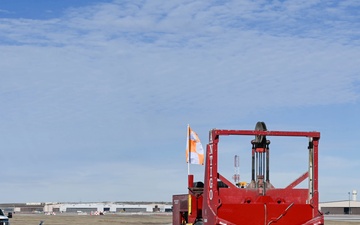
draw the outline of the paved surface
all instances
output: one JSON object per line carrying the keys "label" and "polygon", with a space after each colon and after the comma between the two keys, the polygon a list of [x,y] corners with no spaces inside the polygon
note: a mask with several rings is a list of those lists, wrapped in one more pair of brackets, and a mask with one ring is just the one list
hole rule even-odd
{"label": "paved surface", "polygon": [[343,221],[356,222],[360,222],[360,215],[325,215],[325,220],[332,221]]}

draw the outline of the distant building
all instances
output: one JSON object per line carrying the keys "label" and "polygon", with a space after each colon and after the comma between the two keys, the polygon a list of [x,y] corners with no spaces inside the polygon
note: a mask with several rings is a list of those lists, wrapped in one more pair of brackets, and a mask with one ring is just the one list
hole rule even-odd
{"label": "distant building", "polygon": [[116,203],[110,202],[98,203],[94,203],[10,203],[0,204],[0,208],[4,209],[6,212],[25,213],[85,213],[90,214],[95,212],[114,213],[137,213],[164,212],[172,212],[172,207],[171,203],[149,203],[145,202],[137,203]]}
{"label": "distant building", "polygon": [[339,201],[325,202],[319,204],[319,208],[320,207],[322,212],[326,214],[349,214],[360,215],[360,202],[357,202],[357,190],[352,190],[352,192],[348,192],[349,196],[348,200]]}
{"label": "distant building", "polygon": [[44,211],[44,209],[45,203],[3,203],[5,204],[0,204],[0,208],[4,210],[5,213],[9,212],[20,213],[43,213]]}
{"label": "distant building", "polygon": [[44,210],[46,212],[55,212],[55,213],[59,212],[61,213],[65,212],[69,213],[84,212],[89,213],[97,211],[100,212],[105,212],[118,213],[125,212],[129,213],[150,212],[161,212],[170,211],[167,209],[171,209],[172,205],[168,204],[148,203],[135,204],[129,203],[49,203],[45,205]]}
{"label": "distant building", "polygon": [[347,200],[343,200],[345,201],[340,201],[324,202],[320,203],[319,206],[321,211],[326,214],[353,214],[360,215],[360,202],[352,200],[351,201]]}

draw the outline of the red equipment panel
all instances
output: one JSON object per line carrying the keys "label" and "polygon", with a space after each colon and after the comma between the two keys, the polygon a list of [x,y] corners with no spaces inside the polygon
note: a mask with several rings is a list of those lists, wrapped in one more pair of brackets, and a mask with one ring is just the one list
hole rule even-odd
{"label": "red equipment panel", "polygon": [[173,212],[177,212],[175,213],[173,213],[173,223],[174,225],[176,224],[178,225],[186,223],[187,218],[188,214],[188,194],[183,194],[181,195],[173,195],[173,201],[172,199],[173,208]]}

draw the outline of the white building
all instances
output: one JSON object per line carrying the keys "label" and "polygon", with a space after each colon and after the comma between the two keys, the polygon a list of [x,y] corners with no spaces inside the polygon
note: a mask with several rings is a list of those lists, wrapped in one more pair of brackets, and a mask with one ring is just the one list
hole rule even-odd
{"label": "white building", "polygon": [[44,212],[49,213],[55,212],[56,213],[61,213],[65,212],[70,213],[77,213],[84,212],[82,213],[101,212],[109,212],[113,213],[124,212],[136,213],[141,212],[167,212],[172,210],[172,204],[148,203],[139,203],[141,204],[131,203],[46,203],[44,207]]}
{"label": "white building", "polygon": [[[357,192],[358,191],[354,190],[352,192],[348,192],[349,196],[349,200],[340,201],[336,201],[320,203],[319,206],[321,211],[326,214],[355,214],[359,215],[360,213],[360,202],[357,202]],[[351,198],[350,196],[351,193]]]}
{"label": "white building", "polygon": [[351,200],[343,200],[345,201],[340,201],[326,202],[320,203],[319,206],[321,211],[326,214],[354,214],[359,215],[360,213],[360,202]]}

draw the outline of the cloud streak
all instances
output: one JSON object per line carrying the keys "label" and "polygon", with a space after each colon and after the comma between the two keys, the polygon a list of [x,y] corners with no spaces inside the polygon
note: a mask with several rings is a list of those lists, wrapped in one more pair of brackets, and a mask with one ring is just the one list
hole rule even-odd
{"label": "cloud streak", "polygon": [[[61,16],[49,19],[29,18],[0,18],[0,103],[0,132],[5,148],[12,150],[9,156],[30,167],[40,162],[43,167],[36,166],[30,171],[35,174],[42,168],[43,179],[47,189],[54,185],[46,179],[54,174],[65,183],[69,182],[64,178],[75,179],[80,176],[83,182],[89,185],[94,176],[104,175],[103,182],[113,188],[120,186],[127,197],[142,201],[136,194],[127,193],[128,188],[110,180],[116,179],[129,181],[127,176],[136,176],[147,168],[154,168],[153,176],[145,176],[141,182],[166,185],[162,174],[180,178],[177,184],[186,183],[186,177],[179,172],[184,159],[184,131],[187,123],[196,124],[200,136],[206,137],[207,131],[213,127],[228,125],[236,129],[249,129],[258,118],[267,118],[272,122],[293,115],[285,110],[301,111],[294,120],[303,127],[314,126],[322,116],[317,114],[313,120],[305,120],[305,114],[323,107],[336,107],[330,114],[336,116],[342,105],[357,105],[359,101],[359,80],[360,62],[357,14],[351,12],[360,6],[350,1],[334,2],[309,1],[305,4],[295,1],[276,1],[272,3],[245,1],[206,2],[178,1],[115,1],[99,2],[81,7],[69,7]],[[65,175],[75,171],[88,171],[92,167],[88,162],[95,162],[99,169],[85,174]],[[124,165],[129,173],[108,173]],[[161,196],[161,190],[152,196],[167,201],[170,196]],[[94,186],[83,198],[91,199]],[[77,191],[65,199],[77,198]],[[287,126],[295,121],[290,119],[282,125]],[[161,155],[162,165],[155,165]],[[112,164],[110,169],[106,164],[109,160]],[[115,196],[113,192],[105,197]],[[69,191],[64,190],[62,197]],[[134,185],[140,185],[138,179]]]}

